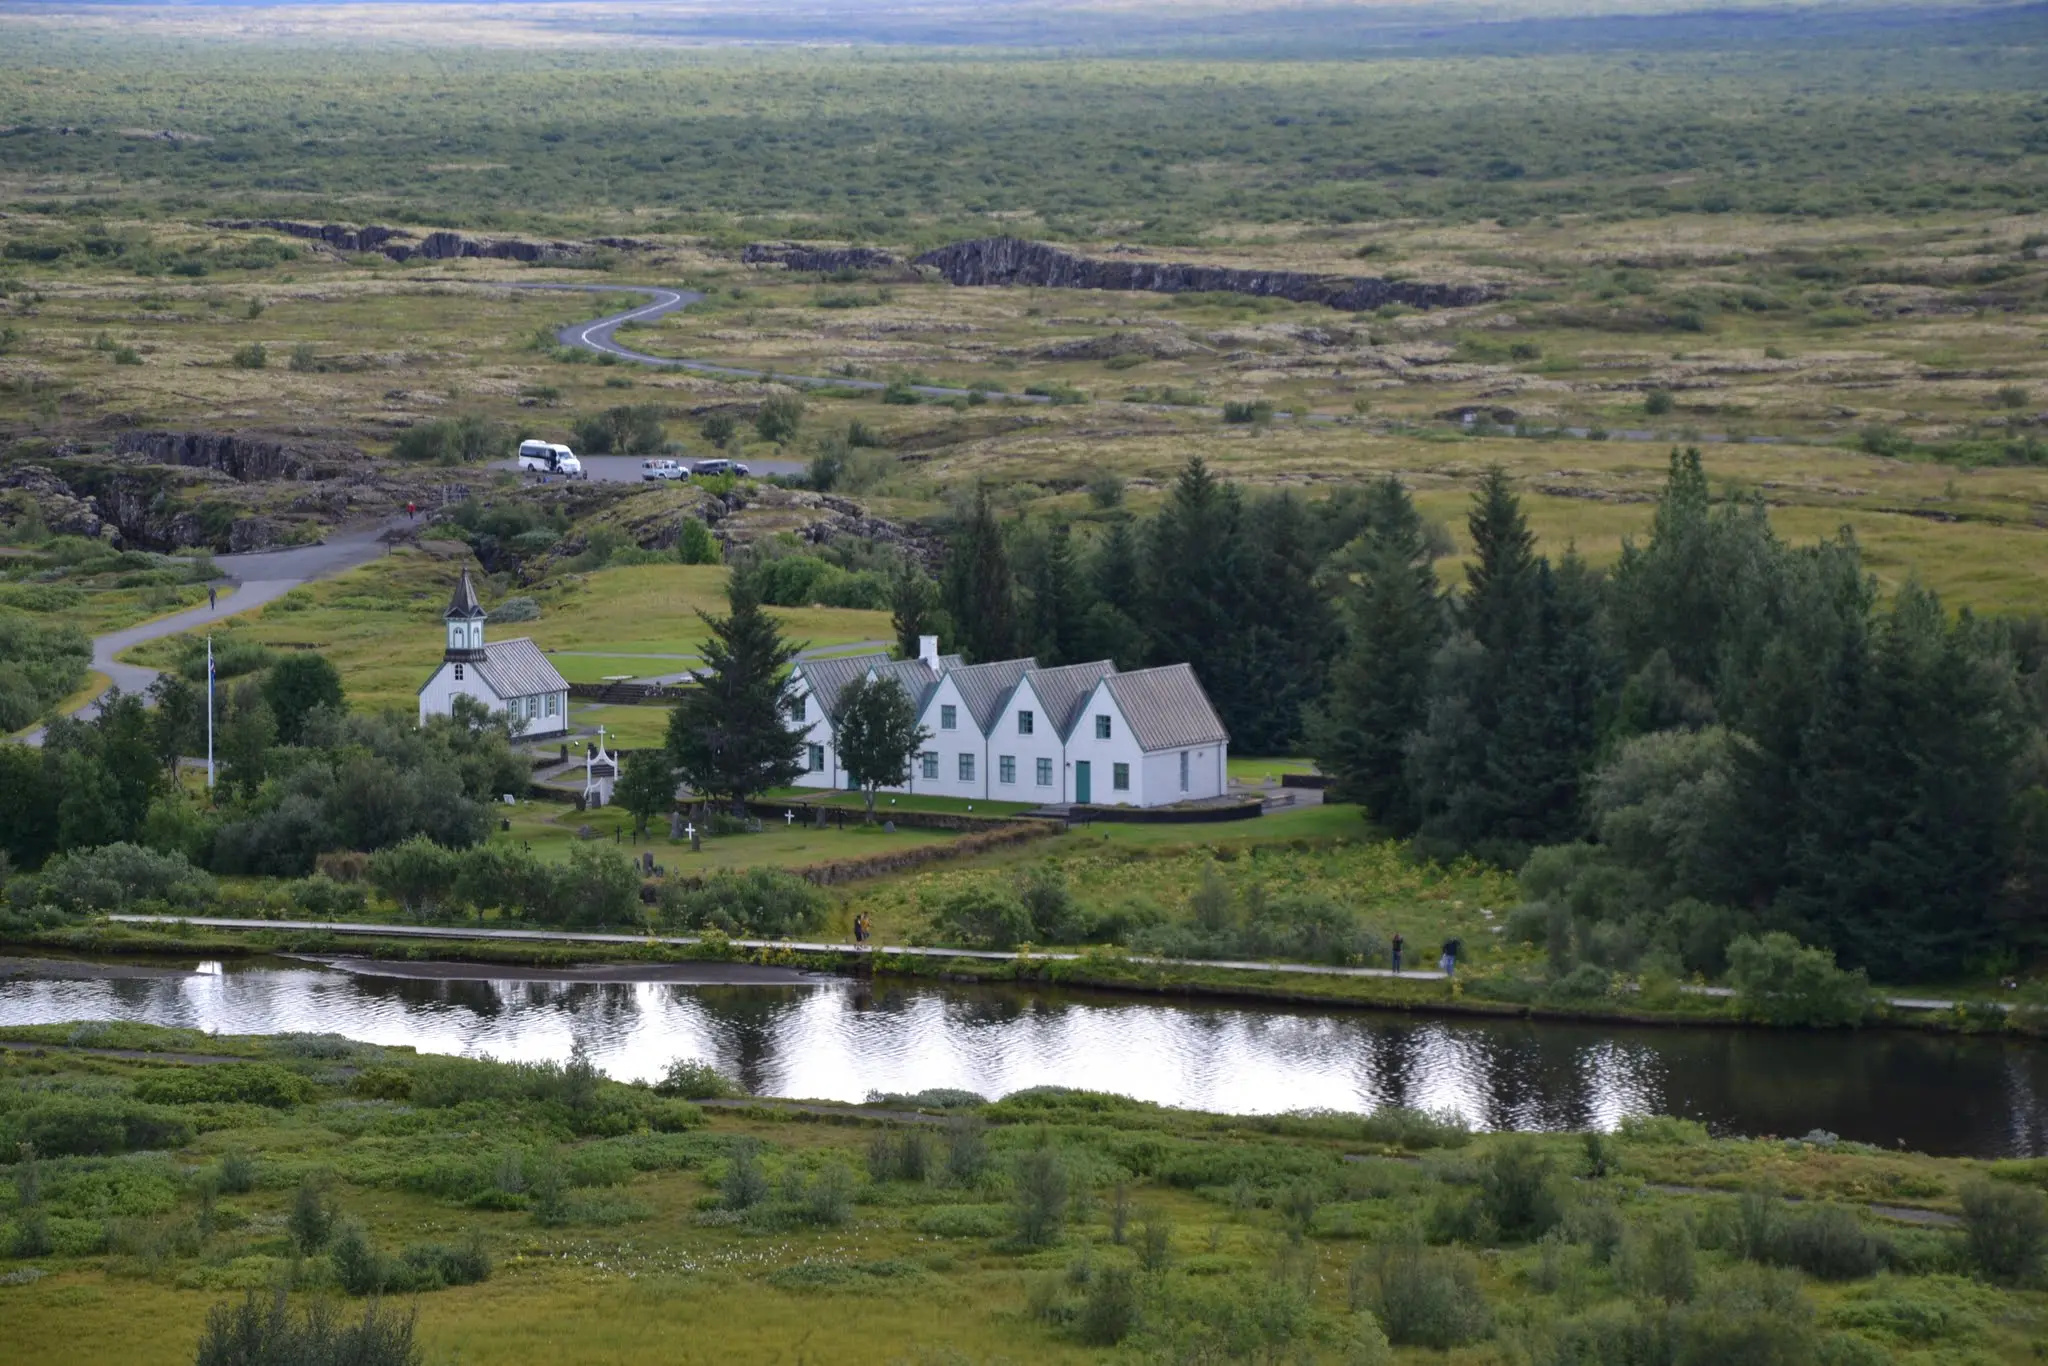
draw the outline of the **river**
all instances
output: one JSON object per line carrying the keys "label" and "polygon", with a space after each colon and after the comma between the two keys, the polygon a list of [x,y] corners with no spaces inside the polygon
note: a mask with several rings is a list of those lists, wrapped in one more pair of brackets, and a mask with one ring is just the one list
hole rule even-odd
{"label": "river", "polygon": [[954,1086],[992,1097],[1045,1083],[1111,1091],[1170,1105],[1245,1114],[1319,1108],[1361,1112],[1390,1104],[1456,1112],[1483,1129],[1611,1128],[1630,1115],[1665,1113],[1699,1119],[1718,1133],[1799,1136],[1817,1129],[1868,1142],[1948,1155],[2048,1155],[2048,1047],[2023,1041],[1891,1031],[1813,1033],[1622,1026],[1257,1006],[1039,989],[881,983],[716,965],[678,965],[661,981],[567,980],[552,972],[435,965],[322,964],[264,958],[238,963],[92,964],[41,960],[0,965],[0,1025],[111,1018],[229,1033],[327,1032],[425,1051],[526,1060],[564,1059],[578,1039],[610,1076],[650,1080],[679,1055],[710,1060],[754,1094],[859,1101],[869,1094]]}

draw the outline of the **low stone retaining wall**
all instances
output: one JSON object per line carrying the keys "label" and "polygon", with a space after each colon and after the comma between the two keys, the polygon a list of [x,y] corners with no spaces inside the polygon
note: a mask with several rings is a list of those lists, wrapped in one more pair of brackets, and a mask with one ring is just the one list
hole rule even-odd
{"label": "low stone retaining wall", "polygon": [[1255,818],[1263,814],[1263,804],[1258,798],[1228,805],[1179,808],[1149,808],[1075,805],[1070,810],[1069,823],[1196,824],[1228,822]]}

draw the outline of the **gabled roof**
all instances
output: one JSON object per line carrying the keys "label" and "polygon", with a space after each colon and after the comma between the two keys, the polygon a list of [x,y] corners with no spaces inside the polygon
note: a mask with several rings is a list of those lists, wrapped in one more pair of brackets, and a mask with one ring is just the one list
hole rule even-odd
{"label": "gabled roof", "polygon": [[487,616],[482,609],[465,564],[462,569],[458,583],[453,590],[449,604],[444,613],[444,619],[478,619]]}
{"label": "gabled roof", "polygon": [[483,661],[470,665],[480,679],[503,699],[566,691],[568,684],[536,644],[526,637],[512,640],[485,644]]}
{"label": "gabled roof", "polygon": [[799,661],[797,667],[826,717],[836,719],[840,696],[846,687],[856,680],[865,676],[871,668],[891,663],[887,655],[877,653],[835,658],[818,658]]}
{"label": "gabled roof", "polygon": [[1143,749],[1150,751],[1227,741],[1228,734],[1189,665],[1179,664],[1107,676],[1106,685]]}
{"label": "gabled roof", "polygon": [[964,702],[982,734],[986,735],[1020,680],[1036,667],[1035,659],[1027,657],[949,669],[946,676],[953,680]]}
{"label": "gabled roof", "polygon": [[893,680],[904,690],[916,712],[920,715],[941,675],[921,659],[895,660],[873,667],[875,678]]}
{"label": "gabled roof", "polygon": [[1079,719],[1083,705],[1103,677],[1116,672],[1113,662],[1105,660],[1031,671],[1027,678],[1046,713],[1046,719],[1056,734],[1065,740]]}

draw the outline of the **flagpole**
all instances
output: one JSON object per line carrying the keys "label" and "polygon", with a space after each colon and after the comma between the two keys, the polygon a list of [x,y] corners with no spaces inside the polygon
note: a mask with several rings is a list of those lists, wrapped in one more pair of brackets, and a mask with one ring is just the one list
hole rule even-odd
{"label": "flagpole", "polygon": [[215,783],[214,752],[214,698],[215,670],[210,633],[207,639],[207,785],[210,793]]}

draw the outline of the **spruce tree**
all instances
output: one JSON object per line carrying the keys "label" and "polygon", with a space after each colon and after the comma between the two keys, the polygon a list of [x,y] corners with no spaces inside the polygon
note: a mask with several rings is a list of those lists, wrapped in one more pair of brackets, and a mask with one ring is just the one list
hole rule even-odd
{"label": "spruce tree", "polygon": [[1240,593],[1235,641],[1243,677],[1240,693],[1244,703],[1234,720],[1226,717],[1235,744],[1251,754],[1296,753],[1305,730],[1305,712],[1324,693],[1332,660],[1344,641],[1341,621],[1316,579],[1319,568],[1313,529],[1302,500],[1289,491],[1252,501],[1243,520]]}
{"label": "spruce tree", "polygon": [[669,717],[666,745],[670,761],[683,782],[697,792],[731,801],[735,814],[743,813],[747,797],[790,783],[802,772],[803,738],[788,722],[788,670],[802,646],[785,640],[776,621],[753,596],[736,586],[731,590],[729,615],[719,618],[698,612],[708,632],[696,686],[684,689]]}
{"label": "spruce tree", "polygon": [[1000,526],[995,517],[985,485],[977,489],[972,511],[950,545],[942,602],[955,631],[957,647],[973,662],[986,662],[1015,657],[1018,652],[1016,585]]}
{"label": "spruce tree", "polygon": [[1191,664],[1236,744],[1255,724],[1252,713],[1264,703],[1254,695],[1248,656],[1253,646],[1244,629],[1248,618],[1242,500],[1236,489],[1211,475],[1200,457],[1189,458],[1169,499],[1151,525],[1144,562],[1143,620],[1147,631],[1150,664]]}
{"label": "spruce tree", "polygon": [[1399,479],[1389,476],[1367,492],[1375,511],[1363,518],[1364,532],[1337,558],[1334,567],[1348,628],[1348,647],[1331,668],[1328,693],[1309,723],[1311,750],[1323,771],[1332,776],[1343,799],[1359,803],[1381,826],[1399,833],[1412,833],[1418,815],[1405,769],[1405,755],[1411,736],[1421,730],[1427,718],[1431,662],[1447,631],[1445,608],[1419,517]]}
{"label": "spruce tree", "polygon": [[1085,620],[1092,605],[1085,577],[1076,563],[1069,526],[1063,522],[1052,527],[1037,547],[1026,576],[1028,599],[1024,646],[1043,666],[1052,667],[1081,661],[1085,647]]}
{"label": "spruce tree", "polygon": [[907,561],[897,569],[890,582],[892,626],[896,641],[897,657],[904,659],[918,658],[921,637],[926,635],[943,636],[939,589],[915,564]]}

